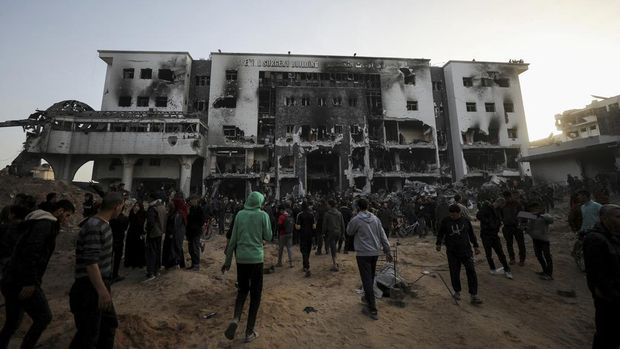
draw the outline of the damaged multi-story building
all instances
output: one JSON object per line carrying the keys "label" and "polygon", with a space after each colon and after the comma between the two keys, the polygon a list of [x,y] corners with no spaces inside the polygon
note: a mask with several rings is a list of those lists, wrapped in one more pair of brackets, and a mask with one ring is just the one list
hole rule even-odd
{"label": "damaged multi-story building", "polygon": [[59,178],[70,180],[75,172],[85,161],[95,160],[93,179],[105,183],[123,181],[128,188],[139,182],[151,185],[172,184],[187,192],[204,192],[207,188],[225,195],[243,197],[247,191],[259,189],[280,197],[318,192],[333,192],[354,188],[368,192],[400,190],[409,181],[435,182],[455,180],[478,181],[491,175],[514,176],[528,175],[527,165],[518,161],[527,148],[527,133],[518,76],[528,68],[521,60],[502,63],[451,61],[442,67],[431,67],[429,59],[213,52],[210,59],[195,60],[186,52],[100,51],[99,55],[108,65],[101,111],[84,110],[71,112],[48,110],[45,116],[54,126],[48,131],[32,135],[28,152],[39,155],[50,163]]}
{"label": "damaged multi-story building", "polygon": [[530,162],[533,179],[539,182],[566,184],[568,176],[594,178],[598,175],[607,176],[613,184],[620,183],[620,178],[618,174],[620,170],[620,96],[605,98],[597,98],[584,108],[569,110],[555,116],[556,127],[561,133],[531,143],[528,156],[521,160]]}

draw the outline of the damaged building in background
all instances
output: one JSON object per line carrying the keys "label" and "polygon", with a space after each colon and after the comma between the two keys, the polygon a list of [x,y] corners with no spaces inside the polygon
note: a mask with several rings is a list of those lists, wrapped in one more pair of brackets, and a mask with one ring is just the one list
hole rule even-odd
{"label": "damaged building in background", "polygon": [[540,182],[566,184],[568,175],[581,178],[588,177],[593,179],[598,175],[605,176],[614,183],[618,183],[618,175],[620,168],[620,95],[609,98],[598,97],[583,109],[569,110],[555,116],[556,126],[561,133],[544,139],[532,142],[528,156],[521,160],[530,162],[533,179]]}
{"label": "damaged building in background", "polygon": [[30,134],[26,154],[49,161],[58,178],[71,180],[78,168],[87,161],[94,160],[93,180],[105,183],[123,182],[130,188],[140,182],[151,188],[169,183],[185,192],[204,192],[209,189],[224,195],[242,197],[250,190],[262,190],[278,197],[318,192],[334,192],[353,188],[367,192],[400,190],[409,182],[437,183],[458,180],[476,182],[494,175],[507,177],[529,175],[527,164],[518,161],[527,149],[527,135],[518,75],[528,69],[522,62],[499,63],[451,61],[442,67],[432,67],[428,59],[278,54],[212,53],[210,59],[193,60],[187,52],[99,51],[100,58],[108,64],[101,111],[86,110],[70,112],[45,110],[40,133]]}

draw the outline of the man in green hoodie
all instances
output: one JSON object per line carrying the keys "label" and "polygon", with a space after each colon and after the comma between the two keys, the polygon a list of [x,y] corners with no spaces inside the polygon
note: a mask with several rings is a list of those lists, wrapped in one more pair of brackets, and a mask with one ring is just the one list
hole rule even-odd
{"label": "man in green hoodie", "polygon": [[238,292],[235,305],[234,317],[224,334],[230,341],[234,338],[246,298],[250,293],[250,304],[246,332],[246,342],[250,342],[257,338],[258,334],[254,329],[261,298],[263,278],[263,268],[264,256],[263,241],[271,241],[272,235],[271,222],[268,214],[261,209],[264,202],[264,196],[258,192],[252,192],[247,199],[243,210],[239,211],[235,218],[232,235],[226,249],[226,259],[222,269],[223,273],[229,270],[234,252],[237,263],[237,272]]}

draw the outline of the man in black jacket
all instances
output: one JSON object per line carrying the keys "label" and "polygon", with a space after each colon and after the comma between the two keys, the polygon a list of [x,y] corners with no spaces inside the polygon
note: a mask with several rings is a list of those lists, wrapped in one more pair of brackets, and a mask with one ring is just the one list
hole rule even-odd
{"label": "man in black jacket", "polygon": [[[507,279],[512,279],[513,277],[509,265],[506,260],[501,243],[499,232],[501,225],[501,219],[498,211],[505,203],[504,199],[500,198],[492,205],[485,200],[475,217],[480,221],[480,226],[481,230],[480,235],[483,245],[487,261],[491,270],[491,274],[495,275],[503,272]],[[503,271],[499,269],[496,269],[492,254],[494,250],[497,255],[499,260],[503,267]]]}
{"label": "man in black jacket", "polygon": [[595,308],[595,317],[596,331],[593,342],[593,348],[620,348],[620,333],[618,325],[620,321],[620,205],[604,205],[599,212],[600,222],[586,234],[583,244],[584,256],[588,285],[593,297]]}
{"label": "man in black jacket", "polygon": [[55,249],[56,241],[60,228],[75,211],[74,205],[67,200],[61,200],[48,207],[51,212],[40,209],[28,214],[22,226],[24,231],[7,266],[6,273],[2,281],[2,292],[5,298],[6,319],[0,335],[0,348],[6,348],[12,336],[19,327],[25,311],[30,316],[33,322],[23,339],[22,348],[34,348],[42,333],[51,321],[52,315],[45,295],[41,287],[43,275],[46,271],[48,263]]}
{"label": "man in black jacket", "polygon": [[187,268],[194,271],[199,271],[200,265],[200,240],[202,233],[202,228],[206,219],[205,218],[203,209],[198,205],[199,197],[195,195],[191,195],[189,200],[190,206],[187,222],[186,232],[186,236],[188,243],[188,248],[191,259],[191,265]]}
{"label": "man in black jacket", "polygon": [[460,274],[461,264],[465,267],[468,283],[468,290],[470,294],[472,304],[481,304],[482,302],[478,295],[478,285],[471,245],[473,245],[475,254],[479,254],[478,244],[471,224],[469,220],[461,216],[461,208],[456,204],[449,206],[449,215],[441,222],[437,237],[436,250],[441,251],[441,244],[446,244],[446,253],[449,265],[451,281],[454,291],[453,297],[457,300],[460,300],[461,283],[460,282]]}
{"label": "man in black jacket", "polygon": [[519,266],[524,266],[524,262],[526,257],[526,250],[523,230],[519,226],[519,222],[517,216],[519,212],[524,210],[516,195],[508,191],[503,193],[505,204],[499,210],[500,215],[503,225],[502,232],[506,242],[507,251],[510,259],[509,264],[515,264],[515,254],[513,246],[514,239],[516,240],[519,254]]}

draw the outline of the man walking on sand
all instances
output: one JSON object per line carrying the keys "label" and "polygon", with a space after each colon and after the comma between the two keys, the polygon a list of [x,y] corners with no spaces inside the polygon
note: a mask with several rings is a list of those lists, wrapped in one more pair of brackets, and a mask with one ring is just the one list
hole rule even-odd
{"label": "man walking on sand", "polygon": [[363,308],[363,313],[375,320],[378,320],[378,314],[374,292],[374,281],[376,270],[376,264],[380,255],[385,254],[388,263],[393,262],[388,239],[379,219],[373,214],[368,211],[369,204],[366,199],[360,198],[357,202],[359,212],[350,222],[346,230],[348,235],[354,236],[354,243],[356,254],[356,258],[365,296],[363,299],[368,306]]}
{"label": "man walking on sand", "polygon": [[333,264],[330,271],[338,272],[339,268],[336,260],[337,248],[337,242],[345,232],[345,228],[343,216],[337,209],[335,200],[329,199],[327,202],[327,210],[324,216],[322,224],[323,236],[327,237],[328,244],[331,254]]}
{"label": "man walking on sand", "polygon": [[6,267],[2,282],[2,293],[5,299],[5,308],[6,312],[5,323],[0,334],[0,348],[7,348],[11,337],[19,327],[23,317],[23,312],[27,313],[32,320],[32,324],[23,339],[21,348],[34,348],[38,340],[51,321],[52,315],[44,292],[41,287],[48,263],[55,250],[57,236],[61,226],[68,222],[69,217],[76,211],[72,203],[67,200],[60,200],[47,207],[48,211],[41,209],[36,210],[27,215],[20,227],[22,235],[16,244],[13,254]]}
{"label": "man walking on sand", "polygon": [[477,275],[475,269],[474,258],[472,252],[472,244],[476,255],[480,253],[475,235],[471,224],[469,220],[461,216],[461,207],[457,204],[452,204],[449,208],[449,216],[443,219],[438,232],[436,244],[436,250],[441,252],[441,245],[445,244],[450,273],[451,281],[454,291],[453,297],[459,301],[461,288],[460,275],[461,265],[464,265],[466,272],[468,284],[468,290],[470,294],[472,304],[481,304],[482,302],[477,293],[478,289]]}
{"label": "man walking on sand", "polygon": [[271,241],[272,237],[271,223],[269,215],[261,209],[264,203],[264,196],[258,192],[252,192],[248,197],[243,209],[236,215],[232,234],[226,249],[226,259],[222,268],[223,273],[229,270],[234,252],[237,263],[237,272],[238,292],[235,304],[234,317],[225,332],[226,338],[233,340],[240,320],[246,298],[250,293],[250,302],[245,341],[249,343],[259,337],[254,327],[261,299],[263,280],[263,272],[264,254],[263,241]]}
{"label": "man walking on sand", "polygon": [[73,314],[77,331],[70,345],[70,349],[113,348],[116,328],[119,326],[112,300],[110,284],[112,280],[113,238],[109,221],[117,217],[123,209],[124,203],[122,194],[118,192],[110,192],[104,198],[99,213],[88,220],[82,227],[79,233],[76,244],[76,256],[75,281],[70,291],[70,309]]}

